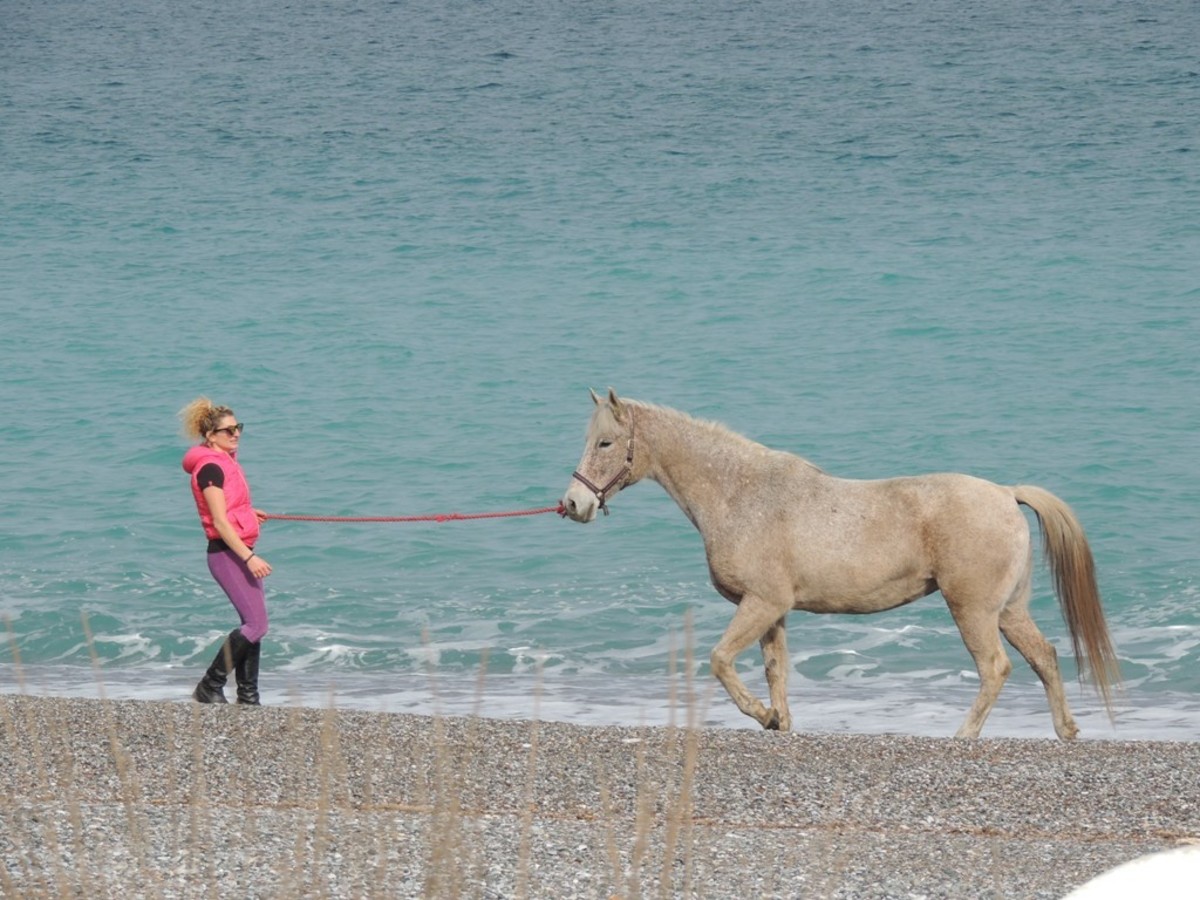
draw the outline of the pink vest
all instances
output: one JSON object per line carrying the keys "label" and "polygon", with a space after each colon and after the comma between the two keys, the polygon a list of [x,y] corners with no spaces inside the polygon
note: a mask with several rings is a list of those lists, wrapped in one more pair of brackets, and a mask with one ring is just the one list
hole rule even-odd
{"label": "pink vest", "polygon": [[222,469],[224,476],[224,493],[228,520],[241,539],[249,546],[253,546],[260,532],[260,526],[252,505],[250,490],[242,469],[233,455],[202,445],[197,445],[188,450],[183,459],[182,467],[190,476],[192,492],[206,536],[210,539],[220,538],[198,480],[199,471],[208,463],[215,463]]}

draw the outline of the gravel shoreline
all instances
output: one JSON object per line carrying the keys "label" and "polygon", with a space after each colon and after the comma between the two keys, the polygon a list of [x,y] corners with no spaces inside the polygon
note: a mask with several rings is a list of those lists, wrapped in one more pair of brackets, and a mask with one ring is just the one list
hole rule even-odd
{"label": "gravel shoreline", "polygon": [[1085,881],[1133,857],[1200,841],[1200,743],[1016,740],[765,733],[750,730],[610,727],[294,708],[202,707],[189,703],[71,699],[0,695],[0,895],[25,897],[502,897],[1059,898]]}

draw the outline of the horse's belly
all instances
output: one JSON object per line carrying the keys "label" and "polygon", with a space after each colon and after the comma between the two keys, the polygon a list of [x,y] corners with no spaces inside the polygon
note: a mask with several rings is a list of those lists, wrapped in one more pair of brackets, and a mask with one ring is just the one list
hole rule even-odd
{"label": "horse's belly", "polygon": [[905,605],[930,594],[939,588],[933,577],[915,576],[871,585],[808,585],[797,591],[793,609],[818,613],[835,613],[866,614],[885,611]]}

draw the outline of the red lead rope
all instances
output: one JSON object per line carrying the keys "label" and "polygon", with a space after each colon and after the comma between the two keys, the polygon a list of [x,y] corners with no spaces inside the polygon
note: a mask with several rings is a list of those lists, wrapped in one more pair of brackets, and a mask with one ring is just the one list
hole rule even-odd
{"label": "red lead rope", "polygon": [[564,515],[564,508],[560,504],[556,506],[516,511],[466,514],[455,513],[409,516],[363,516],[359,517],[341,516],[316,516],[308,515],[264,514],[265,519],[283,521],[366,523],[385,523],[440,522],[496,518],[508,518],[553,513]]}

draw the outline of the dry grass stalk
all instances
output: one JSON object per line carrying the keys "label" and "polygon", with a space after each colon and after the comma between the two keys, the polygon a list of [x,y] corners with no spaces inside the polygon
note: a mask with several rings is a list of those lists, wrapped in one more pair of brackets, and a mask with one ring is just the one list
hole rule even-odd
{"label": "dry grass stalk", "polygon": [[[461,770],[446,734],[446,721],[439,713],[434,716],[434,756],[428,786],[428,803],[431,810],[423,893],[426,898],[452,900],[464,896],[468,871],[464,819],[462,808],[462,793]],[[429,681],[436,711],[439,706],[438,684],[430,653]],[[428,631],[423,633],[423,641],[428,648]]]}
{"label": "dry grass stalk", "polygon": [[[683,894],[689,896],[693,874],[693,821],[695,778],[699,755],[698,711],[694,702],[693,667],[693,646],[691,628],[690,612],[685,619],[685,656],[683,668],[686,706],[686,722],[684,730],[684,758],[678,786],[666,812],[663,855],[658,893],[664,898],[672,896],[673,874],[678,853],[682,853],[684,881]],[[675,714],[679,700],[674,691],[676,680],[676,654],[673,642],[670,650],[671,696],[671,718],[667,733],[669,747],[678,746],[675,731]]]}
{"label": "dry grass stalk", "polygon": [[[18,688],[22,694],[26,690],[20,659],[20,654],[10,617],[6,614],[4,618],[5,628],[17,678]],[[5,731],[6,743],[9,748],[16,748],[18,731],[6,704],[0,704],[0,714],[3,718]],[[18,811],[13,798],[0,792],[0,809],[4,814],[2,820],[11,823],[18,820]],[[18,896],[16,885],[6,867],[0,867],[0,885],[4,896]],[[28,867],[27,855],[22,851],[19,858],[23,871],[25,883],[32,883],[33,879]]]}
{"label": "dry grass stalk", "polygon": [[[300,798],[293,821],[280,835],[294,852],[265,862],[260,875],[269,896],[329,896],[333,885],[346,876],[342,855],[359,857],[353,873],[355,896],[393,896],[395,866],[405,871],[404,855],[416,834],[423,849],[419,889],[427,898],[456,898],[480,894],[488,880],[478,833],[479,811],[466,806],[468,754],[476,754],[486,673],[486,657],[477,680],[474,716],[461,723],[433,716],[428,756],[410,760],[424,767],[410,785],[413,799],[376,795],[377,764],[394,765],[388,745],[354,746],[355,775],[352,779],[332,695],[317,734],[306,724],[312,719],[297,705],[288,711],[278,746],[289,754],[278,761],[282,797]],[[83,619],[101,697],[101,719],[124,828],[114,838],[129,855],[142,897],[171,896],[179,883],[212,896],[226,896],[238,873],[217,871],[212,846],[234,842],[252,849],[260,839],[254,784],[241,782],[264,749],[230,725],[233,717],[257,715],[254,710],[188,704],[186,730],[169,714],[163,727],[165,769],[148,794],[129,748],[141,751],[121,724],[122,709],[105,696],[95,642]],[[671,665],[670,725],[662,749],[667,756],[681,755],[678,767],[646,758],[659,747],[662,733],[651,727],[637,740],[631,780],[617,797],[611,770],[597,769],[601,822],[613,896],[692,895],[695,876],[694,807],[700,744],[689,623],[681,686],[674,650]],[[130,874],[117,874],[88,847],[88,806],[77,789],[88,780],[70,749],[77,741],[64,724],[26,748],[41,796],[62,801],[70,832],[43,821],[34,825],[18,855],[20,869],[0,869],[0,889],[6,897],[110,896]],[[540,715],[543,671],[539,665],[521,803],[515,811],[519,845],[510,888],[518,899],[542,894],[535,862],[543,736]],[[33,704],[24,706],[27,722],[15,721],[8,706],[0,704],[9,746],[38,733]],[[168,845],[154,850],[147,810],[170,816],[156,836]],[[391,807],[425,819],[424,828],[401,832],[403,818],[384,814]],[[367,822],[366,836],[350,842],[340,830],[344,816],[350,823]],[[0,798],[0,810],[10,822],[22,815],[10,798]],[[191,773],[181,772],[175,747],[189,753]],[[438,682],[432,669],[428,680],[437,706]],[[9,639],[15,660],[20,660],[10,624]],[[220,741],[234,740],[232,759]],[[54,764],[45,757],[50,746],[56,755]],[[162,865],[167,858],[177,861],[171,870]],[[287,801],[272,808],[287,812]],[[89,772],[95,761],[82,760]]]}
{"label": "dry grass stalk", "polygon": [[542,667],[539,662],[534,692],[534,711],[530,727],[529,749],[524,796],[520,820],[520,838],[518,859],[516,897],[521,898],[529,897],[530,863],[532,852],[532,835],[533,821],[536,804],[536,788],[538,757]]}
{"label": "dry grass stalk", "polygon": [[94,672],[111,753],[115,764],[121,790],[120,794],[126,819],[141,873],[152,886],[156,882],[156,871],[148,865],[149,853],[148,839],[142,826],[140,807],[143,799],[143,795],[137,773],[130,757],[121,744],[113,709],[104,689],[101,666],[86,611],[82,615],[82,626]]}

